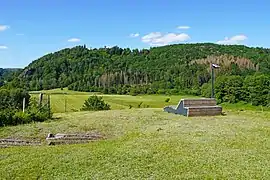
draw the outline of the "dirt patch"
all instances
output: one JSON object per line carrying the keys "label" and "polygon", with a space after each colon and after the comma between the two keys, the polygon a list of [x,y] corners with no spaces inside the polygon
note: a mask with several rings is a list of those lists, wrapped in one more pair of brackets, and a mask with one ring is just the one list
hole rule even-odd
{"label": "dirt patch", "polygon": [[14,146],[34,146],[41,145],[41,142],[37,141],[24,140],[11,138],[7,138],[9,139],[0,139],[0,148],[2,148]]}

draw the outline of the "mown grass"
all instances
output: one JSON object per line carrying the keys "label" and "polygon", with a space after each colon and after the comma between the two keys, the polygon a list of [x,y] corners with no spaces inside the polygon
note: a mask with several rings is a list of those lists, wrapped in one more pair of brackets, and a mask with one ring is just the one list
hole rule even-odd
{"label": "mown grass", "polygon": [[105,135],[107,139],[87,144],[52,146],[43,145],[39,147],[19,147],[0,149],[0,179],[129,179],[270,179],[270,143],[269,139],[270,133],[270,112],[246,111],[228,112],[227,116],[205,117],[194,117],[190,118],[162,112],[159,108],[149,108],[147,109],[139,109],[117,110],[94,112],[81,112],[58,114],[54,115],[57,119],[47,122],[0,128],[0,137],[12,137],[45,139],[47,133],[69,132],[69,133],[97,131]]}
{"label": "mown grass", "polygon": [[[16,147],[0,149],[0,179],[270,179],[270,164],[270,111],[266,108],[251,106],[243,103],[222,105],[226,116],[204,117],[186,117],[162,112],[164,105],[175,104],[184,96],[173,96],[151,95],[138,96],[102,95],[105,101],[111,105],[113,110],[94,112],[72,112],[80,109],[84,101],[93,93],[89,93],[68,91],[64,89],[68,93],[66,96],[68,104],[67,113],[57,113],[64,111],[64,104],[63,95],[56,94],[61,90],[45,91],[51,93],[52,107],[55,113],[53,120],[40,123],[34,123],[0,128],[0,138],[12,138],[41,140],[43,145],[35,147]],[[46,145],[45,138],[48,133],[85,133],[94,131],[103,134],[106,139],[84,144],[52,146]],[[151,108],[136,108],[140,102],[147,104]],[[167,97],[171,98],[169,103],[164,102]],[[135,107],[129,110],[129,105]]]}

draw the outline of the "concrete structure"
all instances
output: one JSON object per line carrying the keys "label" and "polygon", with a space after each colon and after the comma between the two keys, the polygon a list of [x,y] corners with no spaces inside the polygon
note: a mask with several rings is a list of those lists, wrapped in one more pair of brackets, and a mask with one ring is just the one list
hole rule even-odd
{"label": "concrete structure", "polygon": [[222,107],[217,105],[216,102],[217,101],[213,98],[203,98],[199,99],[181,99],[177,106],[168,106],[164,107],[164,111],[170,113],[178,114],[190,117],[193,116],[208,116],[221,115],[222,111]]}
{"label": "concrete structure", "polygon": [[91,134],[63,134],[57,133],[59,134],[54,135],[50,133],[49,133],[46,139],[46,140],[48,143],[48,145],[68,144],[86,143],[96,140],[103,139],[103,136],[100,135],[95,133]]}

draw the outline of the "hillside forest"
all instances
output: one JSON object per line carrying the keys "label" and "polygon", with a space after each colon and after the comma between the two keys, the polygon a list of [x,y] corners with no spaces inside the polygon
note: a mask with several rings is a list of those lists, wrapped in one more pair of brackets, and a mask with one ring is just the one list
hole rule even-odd
{"label": "hillside forest", "polygon": [[241,45],[221,45],[209,43],[199,43],[197,44],[178,44],[159,47],[153,47],[149,49],[137,49],[121,48],[117,46],[112,47],[94,48],[88,48],[84,45],[71,48],[67,48],[53,53],[48,54],[34,61],[24,68],[6,72],[0,70],[0,85],[2,89],[22,88],[28,91],[68,87],[70,90],[91,92],[98,91],[107,94],[128,94],[132,95],[145,94],[189,94],[210,97],[211,91],[211,83],[210,63],[220,64],[220,68],[215,69],[215,91],[216,97],[219,103],[225,102],[234,103],[242,101],[256,105],[270,106],[270,49],[249,47]]}

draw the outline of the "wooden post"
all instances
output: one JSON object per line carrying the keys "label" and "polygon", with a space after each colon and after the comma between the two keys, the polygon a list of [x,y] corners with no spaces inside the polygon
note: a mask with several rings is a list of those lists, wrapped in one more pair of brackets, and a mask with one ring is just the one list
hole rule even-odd
{"label": "wooden post", "polygon": [[40,93],[39,98],[39,108],[41,108],[42,104],[43,97],[43,93]]}
{"label": "wooden post", "polygon": [[65,108],[64,112],[66,112],[67,104],[67,102],[66,95],[64,95],[65,104]]}
{"label": "wooden post", "polygon": [[25,112],[25,98],[23,98],[23,112]]}
{"label": "wooden post", "polygon": [[51,112],[50,103],[50,95],[48,93],[48,104],[49,114],[49,118],[51,116]]}

